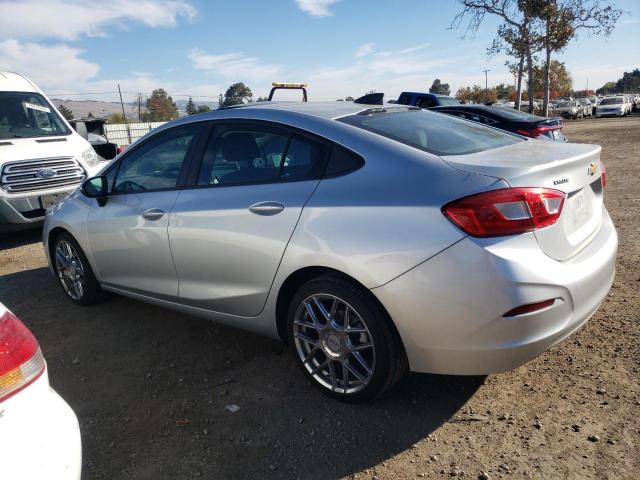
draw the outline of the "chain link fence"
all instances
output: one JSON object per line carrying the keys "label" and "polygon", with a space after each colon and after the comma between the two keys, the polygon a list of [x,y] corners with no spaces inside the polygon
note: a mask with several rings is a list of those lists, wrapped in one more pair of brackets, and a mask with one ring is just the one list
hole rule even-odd
{"label": "chain link fence", "polygon": [[115,124],[105,124],[104,127],[105,134],[109,142],[117,144],[121,146],[128,146],[152,130],[162,125],[167,122],[143,122],[139,123]]}

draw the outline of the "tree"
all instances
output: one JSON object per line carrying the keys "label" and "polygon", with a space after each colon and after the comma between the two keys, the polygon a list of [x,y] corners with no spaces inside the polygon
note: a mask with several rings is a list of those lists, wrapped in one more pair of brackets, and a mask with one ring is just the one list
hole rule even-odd
{"label": "tree", "polygon": [[[540,49],[539,42],[533,24],[535,8],[533,4],[537,0],[459,0],[463,8],[453,19],[451,28],[459,28],[464,20],[468,20],[465,36],[470,32],[476,32],[487,14],[499,17],[503,22],[498,29],[497,35],[487,53],[492,55],[505,51],[511,56],[518,59],[518,74],[516,106],[519,109],[519,101],[521,94],[523,69],[526,60],[528,76],[530,87],[529,96],[533,96],[532,86],[534,58],[534,54]],[[533,113],[533,104],[528,109]]]}
{"label": "tree", "polygon": [[70,109],[65,106],[65,105],[62,104],[58,106],[59,113],[60,112],[64,118],[68,121],[72,120],[74,118],[73,113]]}
{"label": "tree", "polygon": [[203,113],[210,112],[211,110],[211,108],[207,105],[198,105],[197,108],[197,112],[195,113]]}
{"label": "tree", "polygon": [[497,91],[495,87],[489,88],[485,93],[485,88],[478,85],[473,85],[473,87],[464,87],[457,90],[455,97],[462,103],[477,103],[475,104],[494,103],[497,99]]}
{"label": "tree", "polygon": [[120,113],[114,112],[116,113],[111,114],[111,115],[108,120],[108,123],[113,124],[120,124],[125,123],[125,117]]}
{"label": "tree", "polygon": [[550,92],[555,94],[555,96],[568,96],[572,90],[572,79],[566,68],[564,63],[556,60],[551,60],[548,70],[544,64],[534,68],[534,91],[541,91],[549,87]]}
{"label": "tree", "polygon": [[198,113],[198,110],[196,106],[191,97],[190,96],[186,105],[185,110],[187,115],[192,115]]}
{"label": "tree", "polygon": [[449,95],[451,91],[450,87],[448,83],[443,84],[439,78],[436,78],[433,82],[431,87],[429,88],[429,92],[431,93],[445,95]]}
{"label": "tree", "polygon": [[540,40],[545,52],[544,71],[544,92],[543,115],[547,117],[550,93],[551,75],[551,53],[562,51],[572,39],[576,37],[579,30],[586,30],[591,34],[609,37],[613,31],[616,23],[623,12],[611,6],[609,0],[531,0],[535,8],[534,16],[539,22]]}
{"label": "tree", "polygon": [[618,92],[617,87],[617,83],[615,82],[606,82],[602,87],[596,90],[597,95],[604,95]]}
{"label": "tree", "polygon": [[245,100],[249,101],[253,95],[250,88],[243,83],[239,82],[231,85],[225,93],[222,103],[224,107],[245,103]]}
{"label": "tree", "polygon": [[619,79],[616,83],[616,88],[617,92],[631,93],[635,93],[640,91],[640,70],[636,68],[631,72],[624,72],[623,77]]}
{"label": "tree", "polygon": [[176,105],[164,89],[161,88],[153,90],[152,94],[146,101],[146,111],[142,115],[142,121],[149,122],[169,121],[178,117],[178,111]]}
{"label": "tree", "polygon": [[505,85],[503,82],[495,87],[495,91],[497,99],[503,99],[510,100],[515,93],[515,89],[513,85]]}
{"label": "tree", "polygon": [[354,97],[350,96],[349,96],[345,98],[345,101],[354,101]]}

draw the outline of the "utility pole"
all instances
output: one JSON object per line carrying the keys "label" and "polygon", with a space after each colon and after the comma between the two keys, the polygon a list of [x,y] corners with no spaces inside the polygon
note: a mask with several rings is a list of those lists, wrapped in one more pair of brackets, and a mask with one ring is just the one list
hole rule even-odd
{"label": "utility pole", "polygon": [[485,103],[488,102],[488,77],[487,75],[490,70],[491,69],[486,69],[482,71],[485,73]]}
{"label": "utility pole", "polygon": [[132,143],[131,138],[131,134],[129,126],[127,121],[121,92],[120,86],[118,83],[118,89],[123,116],[126,127],[128,139],[129,141],[129,145]]}
{"label": "utility pole", "polygon": [[138,92],[138,120],[140,123],[141,119],[141,94],[142,93]]}

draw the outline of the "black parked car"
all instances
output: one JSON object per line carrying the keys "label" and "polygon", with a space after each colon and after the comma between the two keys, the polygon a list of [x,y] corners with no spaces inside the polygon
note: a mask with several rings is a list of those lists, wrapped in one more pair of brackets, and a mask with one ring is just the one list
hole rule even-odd
{"label": "black parked car", "polygon": [[456,105],[435,107],[430,110],[455,116],[532,138],[546,140],[566,142],[566,138],[562,133],[562,119],[558,117],[554,118],[546,118],[519,111],[509,107],[482,105],[462,105]]}

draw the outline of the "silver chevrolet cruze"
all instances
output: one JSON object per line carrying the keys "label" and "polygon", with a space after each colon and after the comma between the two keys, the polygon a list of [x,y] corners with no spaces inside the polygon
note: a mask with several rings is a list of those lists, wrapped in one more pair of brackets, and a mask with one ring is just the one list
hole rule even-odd
{"label": "silver chevrolet cruze", "polygon": [[287,341],[304,375],[325,393],[345,401],[365,401],[376,397],[395,384],[407,370],[447,374],[487,374],[516,368],[581,328],[604,299],[613,281],[618,236],[602,201],[606,177],[598,146],[537,141],[433,112],[398,106],[379,107],[337,102],[331,103],[267,103],[216,111],[173,121],[145,136],[47,214],[43,239],[50,267],[70,299],[80,305],[92,304],[113,292]]}

